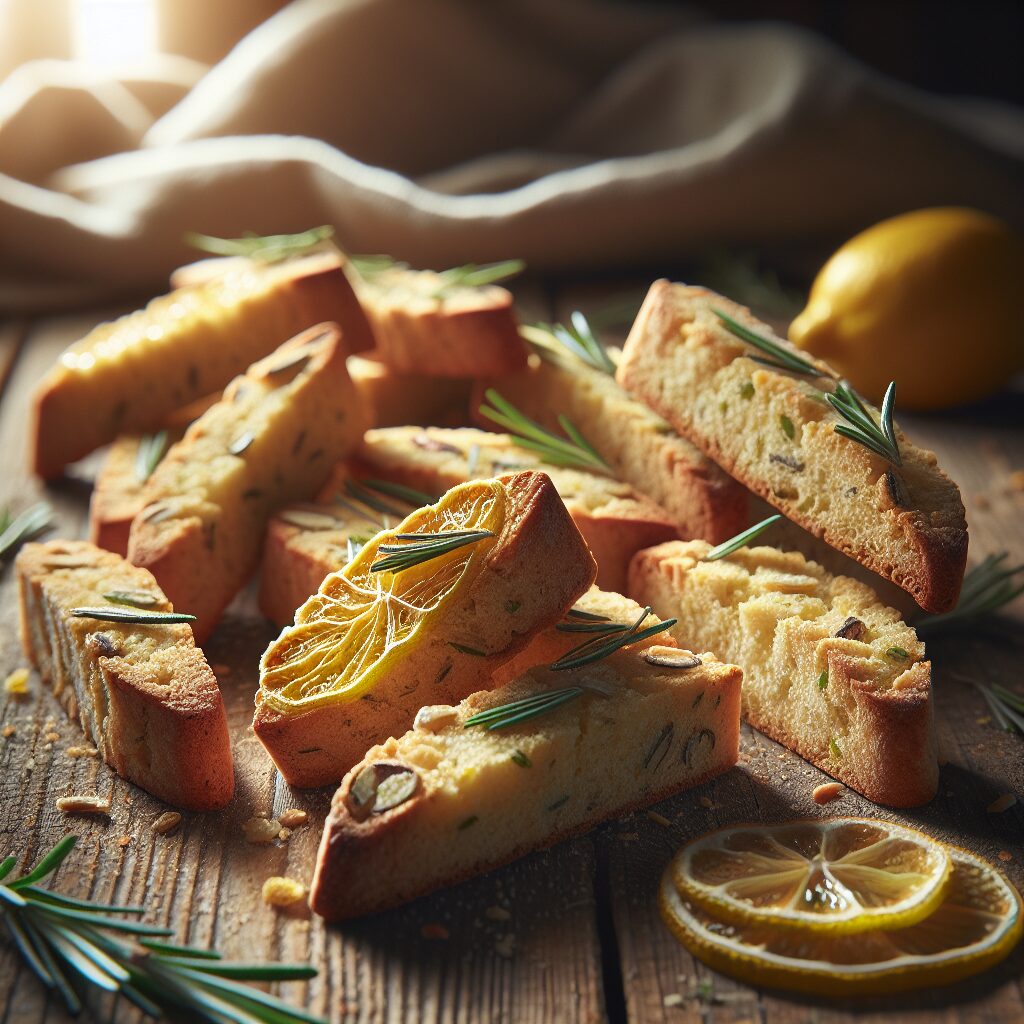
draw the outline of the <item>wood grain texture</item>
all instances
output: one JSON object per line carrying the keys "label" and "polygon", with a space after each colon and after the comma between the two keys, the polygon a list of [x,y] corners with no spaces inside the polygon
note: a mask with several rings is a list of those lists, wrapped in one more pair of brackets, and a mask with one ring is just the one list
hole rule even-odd
{"label": "wood grain texture", "polygon": [[[29,699],[0,694],[0,721],[16,731],[0,742],[0,853],[14,852],[24,866],[69,830],[83,837],[60,875],[61,888],[73,895],[145,904],[149,922],[170,924],[183,942],[214,943],[229,957],[311,961],[321,969],[317,980],[282,986],[284,996],[336,1021],[409,1022],[691,1021],[778,1024],[920,1020],[977,1023],[1024,1019],[1021,949],[997,970],[972,981],[895,1000],[831,1005],[742,986],[701,966],[674,941],[658,917],[653,897],[662,868],[680,843],[719,825],[741,821],[774,821],[802,815],[863,814],[905,822],[993,859],[1005,850],[1013,859],[1000,864],[1017,886],[1024,885],[1024,804],[995,816],[984,809],[1000,793],[1024,794],[1024,744],[996,730],[981,697],[956,675],[996,679],[1018,688],[1024,645],[1022,609],[981,631],[933,644],[942,768],[939,796],[927,807],[909,814],[891,814],[848,792],[825,810],[811,803],[810,791],[826,777],[802,760],[745,726],[740,765],[712,783],[657,806],[668,827],[641,812],[478,879],[387,914],[330,929],[314,918],[281,914],[261,904],[259,887],[270,874],[308,880],[330,791],[295,793],[282,783],[250,729],[257,660],[273,632],[260,620],[252,587],[237,600],[206,650],[224,689],[236,760],[238,795],[222,813],[185,815],[177,831],[156,837],[150,828],[164,806],[90,758],[69,759],[67,750],[83,738],[34,675]],[[1024,468],[1020,394],[954,417],[906,420],[905,427],[921,444],[933,447],[965,492],[971,524],[972,560],[1004,547],[1024,561],[1024,493],[1010,488],[1009,471]],[[73,468],[69,478],[45,490],[25,476],[26,410],[31,387],[65,345],[107,314],[100,312],[42,322],[22,345],[18,328],[0,329],[0,378],[14,364],[0,399],[0,503],[22,508],[42,494],[55,506],[61,536],[82,537],[94,457]],[[67,1016],[0,938],[0,1024],[59,1024]],[[267,847],[245,843],[242,824],[253,815],[275,816],[290,806],[308,810],[310,822]],[[23,662],[18,646],[12,570],[0,575],[0,679]],[[112,818],[67,817],[54,810],[55,798],[73,792],[113,796]],[[595,308],[620,287],[567,291],[557,308]],[[108,998],[90,1001],[90,1019],[135,1020],[136,1013]],[[528,318],[553,315],[552,304],[528,286]],[[425,938],[426,925],[442,926],[448,938]]]}

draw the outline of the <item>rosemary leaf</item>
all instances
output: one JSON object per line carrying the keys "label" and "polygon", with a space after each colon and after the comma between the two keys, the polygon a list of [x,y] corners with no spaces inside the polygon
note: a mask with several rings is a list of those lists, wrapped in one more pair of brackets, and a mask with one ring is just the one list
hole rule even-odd
{"label": "rosemary leaf", "polygon": [[898,467],[902,461],[895,434],[893,419],[895,396],[895,382],[890,382],[883,400],[879,424],[875,422],[862,400],[846,382],[838,382],[833,393],[825,395],[826,401],[848,422],[834,426],[836,432],[855,441]]}
{"label": "rosemary leaf", "polygon": [[9,510],[4,510],[4,520],[7,524],[0,534],[0,561],[5,559],[24,543],[35,538],[52,527],[52,510],[47,503],[38,503],[12,518]]}
{"label": "rosemary leaf", "polygon": [[792,352],[787,348],[741,324],[726,313],[716,309],[711,309],[730,333],[758,349],[765,357],[762,361],[774,368],[817,377],[827,376],[811,363]]}
{"label": "rosemary leaf", "polygon": [[262,262],[273,263],[300,256],[322,247],[335,234],[331,225],[324,225],[298,233],[261,236],[249,232],[238,238],[221,238],[193,232],[186,233],[185,240],[188,245],[205,252],[220,256],[242,257]]}
{"label": "rosemary leaf", "polygon": [[489,731],[508,727],[547,713],[578,697],[584,692],[582,687],[574,686],[539,694],[485,710],[470,717],[464,723],[464,729],[482,724]]}
{"label": "rosemary leaf", "polygon": [[957,606],[951,611],[943,614],[923,616],[914,621],[913,625],[918,632],[936,632],[961,628],[983,615],[991,614],[1013,601],[1024,592],[1024,564],[1008,567],[1004,564],[1009,557],[1008,550],[986,557],[982,562],[968,571],[964,579]]}
{"label": "rosemary leaf", "polygon": [[737,535],[713,548],[704,556],[703,561],[715,561],[725,557],[745,546],[779,520],[783,518],[781,514],[774,514]]}
{"label": "rosemary leaf", "polygon": [[115,604],[139,608],[149,608],[161,601],[158,596],[146,591],[138,590],[119,590],[103,593],[104,599]]}
{"label": "rosemary leaf", "polygon": [[377,550],[386,557],[372,563],[370,572],[390,571],[396,573],[449,553],[464,546],[478,542],[485,538],[494,536],[493,532],[488,530],[459,530],[434,533],[397,534],[395,540],[410,542],[399,544],[381,544]]}
{"label": "rosemary leaf", "polygon": [[184,613],[170,612],[131,612],[115,607],[77,607],[72,609],[70,614],[74,617],[126,624],[157,625],[183,623],[188,623],[196,621],[196,616]]}
{"label": "rosemary leaf", "polygon": [[346,492],[353,498],[380,514],[393,516],[399,519],[404,519],[412,509],[399,507],[392,503],[384,500],[375,493],[380,488],[373,488],[365,481],[358,481],[349,478],[345,483]]}
{"label": "rosemary leaf", "polygon": [[519,258],[480,265],[471,263],[441,271],[442,289],[447,290],[462,287],[470,288],[487,286],[508,279],[521,273],[525,268],[525,262]]}
{"label": "rosemary leaf", "polygon": [[576,311],[572,313],[570,326],[541,323],[521,328],[520,332],[527,341],[543,351],[551,351],[556,349],[554,342],[573,356],[593,368],[610,375],[614,375],[616,367],[604,347],[596,338],[587,320],[581,312]]}
{"label": "rosemary leaf", "polygon": [[592,637],[564,654],[549,667],[554,671],[561,671],[579,668],[600,660],[624,647],[640,641],[667,629],[676,623],[676,618],[662,621],[641,629],[642,624],[652,612],[649,605],[631,625],[622,624],[612,633],[605,633]]}
{"label": "rosemary leaf", "polygon": [[567,617],[591,621],[596,621],[609,622],[609,617],[573,607],[567,612]]}
{"label": "rosemary leaf", "polygon": [[144,483],[150,478],[167,451],[169,439],[167,430],[162,430],[152,435],[144,435],[140,440],[136,455],[135,466],[135,474],[139,483]]}
{"label": "rosemary leaf", "polygon": [[408,502],[413,509],[433,504],[437,501],[437,497],[401,484],[377,479],[363,479],[362,484],[375,491]]}

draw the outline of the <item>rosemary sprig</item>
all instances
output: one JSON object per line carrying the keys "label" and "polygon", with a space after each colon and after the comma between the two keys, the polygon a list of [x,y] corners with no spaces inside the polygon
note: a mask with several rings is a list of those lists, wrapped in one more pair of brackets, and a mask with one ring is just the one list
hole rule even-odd
{"label": "rosemary sprig", "polygon": [[525,268],[525,262],[519,258],[480,265],[471,263],[441,271],[441,290],[447,291],[456,288],[482,287],[508,279],[521,273]]}
{"label": "rosemary sprig", "polygon": [[491,405],[483,404],[479,410],[481,414],[508,430],[517,445],[538,453],[548,462],[555,465],[585,469],[606,474],[610,472],[608,464],[565,416],[561,415],[557,419],[569,439],[563,438],[541,426],[522,413],[506,400],[494,388],[488,388],[484,395]]}
{"label": "rosemary sprig", "polygon": [[300,256],[319,248],[334,235],[334,228],[328,224],[297,233],[261,236],[248,232],[238,238],[221,238],[193,232],[186,233],[185,238],[186,243],[196,249],[216,255],[242,257],[262,262],[273,263]]}
{"label": "rosemary sprig", "polygon": [[397,498],[408,503],[414,508],[430,505],[437,501],[437,497],[401,484],[377,479],[363,479],[362,484],[381,494]]}
{"label": "rosemary sprig", "polygon": [[923,616],[912,623],[918,632],[936,632],[940,630],[956,629],[968,624],[980,616],[992,613],[1011,602],[1024,592],[1024,564],[1007,567],[1005,564],[1010,552],[1005,551],[985,557],[982,562],[968,571],[964,579],[957,605],[952,611],[943,614]]}
{"label": "rosemary sprig", "polygon": [[537,348],[549,351],[553,349],[552,340],[575,357],[591,367],[613,376],[617,368],[604,347],[596,338],[587,320],[581,312],[576,311],[571,314],[571,323],[568,327],[559,323],[554,324],[540,323],[519,328],[521,335]]}
{"label": "rosemary sprig", "polygon": [[94,619],[99,621],[126,624],[161,625],[166,624],[189,623],[196,621],[196,616],[177,612],[152,612],[130,611],[122,607],[74,607],[70,613],[73,617]]}
{"label": "rosemary sprig", "polygon": [[373,572],[388,571],[397,573],[486,538],[495,536],[490,530],[461,530],[430,533],[397,534],[395,540],[410,542],[401,544],[381,544],[377,550],[386,557],[372,563],[369,570]]}
{"label": "rosemary sprig", "polygon": [[817,377],[827,376],[811,363],[768,338],[759,334],[718,309],[711,309],[730,333],[758,349],[764,355],[759,361],[774,368]]}
{"label": "rosemary sprig", "polygon": [[648,605],[631,625],[622,624],[614,632],[606,631],[585,641],[562,656],[549,666],[553,671],[576,669],[603,659],[621,648],[638,642],[665,630],[677,623],[675,618],[658,622],[646,628],[640,628],[653,610]]}
{"label": "rosemary sprig", "polygon": [[715,561],[725,557],[748,544],[776,522],[784,517],[780,514],[774,514],[737,535],[713,548],[704,556],[703,561]]}
{"label": "rosemary sprig", "polygon": [[[84,1005],[71,979],[76,978],[94,987],[123,995],[150,1017],[186,1017],[211,1024],[292,1024],[321,1024],[320,1018],[293,1008],[277,998],[238,981],[300,980],[314,977],[318,971],[310,965],[240,963],[224,962],[217,951],[162,942],[173,931],[109,914],[140,915],[144,907],[105,905],[68,897],[36,884],[59,868],[74,846],[78,836],[69,835],[56,844],[29,873],[9,881],[0,881],[0,912],[16,949],[43,984],[60,995],[70,1013],[78,1014]],[[7,878],[17,862],[12,856],[0,863],[0,880]]]}
{"label": "rosemary sprig", "polygon": [[[399,519],[404,519],[411,509],[398,506],[383,499],[363,482],[350,479],[345,481],[345,489],[348,495],[356,501],[383,516],[392,516]],[[334,500],[360,515],[366,515],[365,510],[354,506],[340,495],[336,495]],[[378,521],[378,525],[386,529],[386,523]],[[373,521],[373,516],[366,516]]]}
{"label": "rosemary sprig", "polygon": [[849,424],[835,424],[834,431],[855,441],[895,465],[901,465],[902,461],[894,428],[893,419],[895,396],[895,382],[890,383],[885,393],[881,408],[879,423],[875,422],[862,400],[847,383],[842,381],[837,383],[833,393],[825,395],[826,400]]}
{"label": "rosemary sprig", "polygon": [[489,731],[508,727],[549,712],[578,697],[584,692],[582,687],[573,686],[538,694],[491,708],[473,715],[464,722],[464,728],[482,725]]}
{"label": "rosemary sprig", "polygon": [[52,510],[47,503],[37,503],[14,518],[6,507],[0,519],[0,561],[4,560],[24,543],[35,538],[52,527]]}
{"label": "rosemary sprig", "polygon": [[168,448],[169,437],[167,430],[162,430],[152,435],[144,435],[140,440],[136,455],[135,468],[136,477],[139,483],[144,483],[149,479],[164,456]]}
{"label": "rosemary sprig", "polygon": [[573,607],[567,613],[567,617],[584,620],[598,622],[606,622],[610,621],[608,617],[600,614],[587,611]]}

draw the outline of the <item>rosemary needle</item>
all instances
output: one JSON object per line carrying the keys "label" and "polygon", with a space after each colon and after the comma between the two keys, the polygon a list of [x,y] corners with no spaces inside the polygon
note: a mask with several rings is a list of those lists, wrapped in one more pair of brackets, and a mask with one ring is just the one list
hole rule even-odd
{"label": "rosemary needle", "polygon": [[574,686],[542,693],[494,707],[473,715],[464,722],[464,729],[482,724],[489,731],[511,726],[549,712],[578,697],[584,692],[582,687]]}
{"label": "rosemary needle", "polygon": [[985,557],[981,563],[969,570],[965,576],[957,606],[951,611],[943,614],[922,616],[912,623],[918,632],[937,632],[956,629],[975,620],[981,615],[990,614],[1013,601],[1024,592],[1024,564],[1006,567],[1010,552],[1005,551]]}
{"label": "rosemary needle", "polygon": [[48,504],[40,502],[12,518],[8,510],[4,509],[0,521],[3,525],[0,535],[0,561],[5,559],[22,544],[36,537],[52,527],[52,510]]}
{"label": "rosemary needle", "polygon": [[167,451],[169,438],[167,430],[162,430],[152,435],[145,435],[140,439],[136,456],[135,469],[136,477],[140,483],[144,483],[150,478]]}
{"label": "rosemary needle", "polygon": [[743,547],[766,530],[776,522],[783,518],[781,514],[774,514],[737,535],[713,548],[703,557],[702,561],[715,561],[725,557]]}
{"label": "rosemary needle", "polygon": [[130,611],[122,607],[76,607],[71,609],[70,615],[77,618],[86,618],[115,623],[130,624],[155,625],[189,623],[196,621],[196,615],[173,612],[152,612]]}
{"label": "rosemary needle", "polygon": [[549,667],[554,671],[561,671],[579,668],[603,659],[618,650],[652,636],[669,628],[677,622],[676,618],[660,621],[646,628],[641,628],[643,623],[653,610],[648,605],[631,625],[621,625],[619,629],[594,636],[564,654]]}
{"label": "rosemary needle", "polygon": [[334,229],[329,225],[323,225],[300,233],[259,236],[249,232],[238,238],[221,238],[193,232],[186,233],[184,241],[192,247],[215,255],[240,257],[271,263],[300,256],[319,248],[334,236]]}
{"label": "rosemary needle", "polygon": [[536,347],[545,350],[553,350],[552,341],[556,342],[566,351],[587,365],[609,375],[614,375],[616,367],[604,347],[596,338],[585,316],[580,311],[574,311],[571,317],[570,325],[539,323],[535,325],[522,327],[520,332],[524,338]]}
{"label": "rosemary needle", "polygon": [[376,572],[383,571],[400,572],[488,537],[494,537],[491,530],[459,530],[430,533],[397,534],[395,540],[410,542],[405,544],[381,544],[377,551],[386,557],[372,563],[369,571]]}

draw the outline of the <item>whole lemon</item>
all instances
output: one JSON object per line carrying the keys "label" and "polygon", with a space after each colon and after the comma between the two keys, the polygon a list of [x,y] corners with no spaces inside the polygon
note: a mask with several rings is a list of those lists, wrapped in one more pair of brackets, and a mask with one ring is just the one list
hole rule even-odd
{"label": "whole lemon", "polygon": [[829,362],[863,395],[877,404],[891,380],[896,382],[898,407],[909,410],[934,410],[980,399],[1006,384],[1010,377],[1024,367],[1024,243],[1006,224],[987,214],[968,208],[932,208],[901,215],[876,224],[844,244],[828,261],[814,280],[807,306],[792,323],[789,336],[796,345]]}

